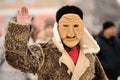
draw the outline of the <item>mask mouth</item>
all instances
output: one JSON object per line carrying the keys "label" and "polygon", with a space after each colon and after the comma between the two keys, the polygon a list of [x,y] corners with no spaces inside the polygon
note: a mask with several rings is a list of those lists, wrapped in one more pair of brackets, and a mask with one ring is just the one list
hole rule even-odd
{"label": "mask mouth", "polygon": [[78,39],[76,38],[72,38],[68,39],[68,38],[63,41],[71,42],[69,44],[73,43],[74,42],[78,41]]}
{"label": "mask mouth", "polygon": [[74,36],[72,37],[68,36],[65,38],[70,39],[74,39],[76,37]]}
{"label": "mask mouth", "polygon": [[76,37],[66,37],[67,42],[68,41],[71,41],[76,40]]}

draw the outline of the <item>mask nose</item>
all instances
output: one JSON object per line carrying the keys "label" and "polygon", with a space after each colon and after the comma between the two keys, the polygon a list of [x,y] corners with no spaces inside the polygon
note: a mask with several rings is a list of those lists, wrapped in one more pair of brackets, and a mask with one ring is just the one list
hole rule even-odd
{"label": "mask nose", "polygon": [[72,27],[71,27],[68,29],[67,38],[75,38],[75,36],[74,31]]}

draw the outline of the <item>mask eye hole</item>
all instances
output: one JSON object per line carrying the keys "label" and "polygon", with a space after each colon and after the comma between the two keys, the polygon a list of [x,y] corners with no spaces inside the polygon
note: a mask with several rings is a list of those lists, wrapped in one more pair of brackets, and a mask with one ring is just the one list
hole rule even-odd
{"label": "mask eye hole", "polygon": [[63,25],[63,27],[68,27],[68,25]]}
{"label": "mask eye hole", "polygon": [[74,27],[79,27],[79,25],[77,24],[75,24]]}

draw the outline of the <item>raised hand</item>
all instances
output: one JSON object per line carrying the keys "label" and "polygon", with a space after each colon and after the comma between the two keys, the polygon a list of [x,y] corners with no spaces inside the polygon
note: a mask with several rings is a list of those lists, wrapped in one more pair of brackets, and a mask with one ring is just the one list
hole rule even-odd
{"label": "raised hand", "polygon": [[17,22],[22,23],[31,23],[32,16],[30,16],[28,12],[28,8],[24,6],[25,7],[20,8],[22,9],[18,11],[17,18]]}

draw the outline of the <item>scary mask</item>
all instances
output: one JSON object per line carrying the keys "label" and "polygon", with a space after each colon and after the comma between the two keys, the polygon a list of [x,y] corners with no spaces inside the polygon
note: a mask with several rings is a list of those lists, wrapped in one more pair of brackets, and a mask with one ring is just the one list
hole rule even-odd
{"label": "scary mask", "polygon": [[79,16],[79,15],[71,13],[67,14],[64,14],[60,19],[58,23],[58,28],[59,34],[64,45],[70,48],[72,48],[76,46],[80,41],[84,32],[84,26],[83,21]]}

